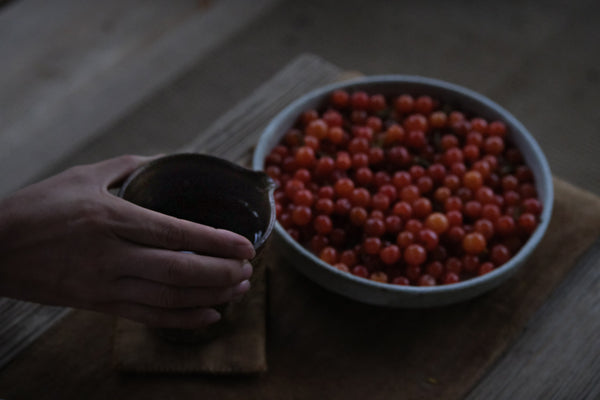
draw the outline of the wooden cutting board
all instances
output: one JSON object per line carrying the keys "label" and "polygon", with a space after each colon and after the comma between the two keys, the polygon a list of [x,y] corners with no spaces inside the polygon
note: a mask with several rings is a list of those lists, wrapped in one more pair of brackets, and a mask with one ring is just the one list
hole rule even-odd
{"label": "wooden cutting board", "polygon": [[[0,378],[0,395],[7,398],[66,399],[104,399],[108,398],[157,399],[171,398],[266,399],[420,399],[424,398],[457,399],[463,398],[517,338],[533,315],[600,234],[600,199],[556,178],[554,212],[548,232],[530,260],[517,275],[495,290],[465,303],[426,310],[385,309],[361,304],[328,292],[305,278],[287,265],[285,258],[275,253],[268,279],[267,360],[270,369],[262,375],[251,377],[164,376],[122,375],[114,371],[111,359],[113,317],[77,310],[50,330],[2,371]],[[235,129],[234,142],[217,143],[202,135],[188,150],[206,150],[241,161],[247,160],[260,129],[288,100],[315,86],[338,79],[343,72],[313,56],[298,59],[221,119],[207,133],[211,135]],[[245,151],[232,143],[248,143]]]}

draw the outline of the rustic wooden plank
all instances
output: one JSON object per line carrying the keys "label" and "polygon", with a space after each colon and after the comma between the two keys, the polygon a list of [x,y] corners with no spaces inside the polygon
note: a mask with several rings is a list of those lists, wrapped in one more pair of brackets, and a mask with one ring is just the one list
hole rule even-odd
{"label": "rustic wooden plank", "polygon": [[509,399],[600,399],[600,239],[593,246],[579,261],[574,270],[527,324],[524,333],[515,344],[465,399],[469,400],[486,399],[492,400]]}
{"label": "rustic wooden plank", "polygon": [[3,62],[0,77],[0,169],[20,172],[5,175],[0,182],[0,197],[30,181],[50,165],[81,145],[122,116],[145,97],[173,79],[272,5],[278,0],[259,0],[251,2],[240,0],[157,2],[111,0],[100,2],[22,0],[6,8],[0,15],[0,37],[12,39],[0,41],[0,58]]}
{"label": "rustic wooden plank", "polygon": [[67,315],[70,309],[61,307],[46,306],[34,303],[27,302],[4,298],[0,298],[0,369],[21,351],[27,347],[48,329]]}
{"label": "rustic wooden plank", "polygon": [[1,299],[0,302],[2,305],[0,312],[0,343],[4,344],[4,340],[2,336],[8,330],[9,330],[16,321],[29,313],[29,310],[32,308],[30,304],[12,299]]}

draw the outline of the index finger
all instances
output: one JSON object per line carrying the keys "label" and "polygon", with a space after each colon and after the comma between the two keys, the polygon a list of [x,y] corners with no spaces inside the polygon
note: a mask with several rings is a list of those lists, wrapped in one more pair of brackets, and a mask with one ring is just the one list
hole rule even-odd
{"label": "index finger", "polygon": [[243,259],[252,259],[255,255],[255,250],[253,245],[247,238],[234,232],[215,228],[170,216],[138,206],[120,198],[114,198],[121,212],[115,227],[115,233],[121,237],[139,244],[171,250],[191,251],[216,257]]}

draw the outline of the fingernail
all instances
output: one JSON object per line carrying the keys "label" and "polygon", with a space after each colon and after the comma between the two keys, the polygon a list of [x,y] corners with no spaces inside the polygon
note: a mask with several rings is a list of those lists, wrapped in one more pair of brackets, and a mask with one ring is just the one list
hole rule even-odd
{"label": "fingernail", "polygon": [[245,280],[241,282],[233,289],[233,297],[238,296],[247,292],[250,288],[250,282],[247,280]]}
{"label": "fingernail", "polygon": [[205,320],[207,324],[211,324],[216,322],[220,320],[221,318],[221,314],[217,311],[213,309],[208,309],[206,315]]}
{"label": "fingernail", "polygon": [[251,285],[249,281],[245,280],[240,283],[233,291],[233,296],[231,300],[233,302],[240,302],[244,297],[246,293],[250,289]]}
{"label": "fingernail", "polygon": [[233,244],[235,247],[235,252],[238,256],[238,258],[251,259],[255,257],[256,251],[251,241],[250,241],[245,237],[233,232],[229,231],[228,230],[228,234],[234,236],[230,239],[233,240]]}
{"label": "fingernail", "polygon": [[255,257],[256,255],[256,251],[254,247],[255,246],[251,246],[249,247],[250,249],[250,256],[249,258],[251,259]]}
{"label": "fingernail", "polygon": [[242,275],[243,279],[248,279],[252,275],[253,269],[253,268],[250,262],[246,261],[245,261],[243,266],[242,269]]}

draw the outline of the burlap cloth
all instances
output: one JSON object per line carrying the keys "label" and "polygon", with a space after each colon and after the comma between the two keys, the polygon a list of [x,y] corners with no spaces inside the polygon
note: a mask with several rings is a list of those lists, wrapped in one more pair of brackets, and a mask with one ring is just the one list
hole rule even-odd
{"label": "burlap cloth", "polygon": [[266,268],[255,268],[251,289],[239,303],[232,304],[233,309],[223,313],[223,327],[215,337],[196,343],[178,343],[164,339],[156,332],[139,323],[120,318],[116,320],[114,346],[115,368],[124,372],[163,373],[202,373],[225,374],[258,373],[267,370],[265,346],[266,302]]}

